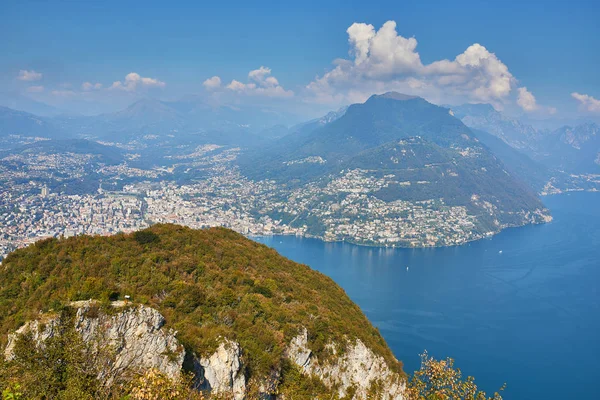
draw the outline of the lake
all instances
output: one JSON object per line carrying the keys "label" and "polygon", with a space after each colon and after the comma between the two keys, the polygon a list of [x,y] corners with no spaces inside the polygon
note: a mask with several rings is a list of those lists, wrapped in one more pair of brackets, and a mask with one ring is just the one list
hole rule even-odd
{"label": "lake", "polygon": [[600,193],[571,193],[543,198],[555,220],[548,224],[509,229],[491,238],[456,247],[427,249],[393,249],[364,247],[343,243],[326,243],[319,240],[294,237],[262,237],[254,239],[274,248],[286,257],[308,265],[334,279],[362,309],[374,325],[378,327],[397,357],[404,362],[406,371],[412,373],[420,364],[419,354],[426,350],[435,357],[453,357],[465,375],[474,375],[480,387],[490,395],[506,381],[507,387],[503,394],[505,399],[559,399],[594,398],[600,376],[599,358],[600,310]]}

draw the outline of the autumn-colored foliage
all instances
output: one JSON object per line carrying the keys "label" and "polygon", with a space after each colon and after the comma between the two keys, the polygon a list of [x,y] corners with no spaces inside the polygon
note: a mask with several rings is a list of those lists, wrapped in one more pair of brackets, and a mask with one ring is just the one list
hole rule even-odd
{"label": "autumn-colored foliage", "polygon": [[[421,369],[415,372],[408,386],[407,392],[409,400],[503,400],[498,391],[491,397],[487,397],[486,393],[478,389],[474,378],[470,376],[463,378],[460,369],[454,367],[454,360],[450,358],[441,360],[437,360],[429,356],[426,351],[421,357]],[[504,390],[503,386],[500,390]]]}
{"label": "autumn-colored foliage", "polygon": [[131,390],[128,397],[132,400],[204,400],[205,398],[203,394],[190,388],[190,384],[189,380],[182,377],[176,379],[172,379],[166,376],[156,369],[149,369],[132,381],[131,386]]}
{"label": "autumn-colored foliage", "polygon": [[[225,228],[197,230],[175,225],[155,225],[138,233],[109,236],[87,236],[45,240],[10,254],[0,268],[0,345],[5,344],[7,335],[27,321],[38,317],[40,312],[57,312],[71,301],[95,299],[106,305],[103,312],[111,312],[110,301],[129,298],[131,302],[144,304],[157,309],[166,317],[168,327],[178,331],[177,337],[188,350],[202,356],[213,353],[222,337],[240,342],[248,381],[263,379],[273,371],[284,369],[284,351],[291,339],[305,327],[309,333],[309,346],[322,361],[330,355],[325,346],[331,340],[343,346],[347,338],[358,338],[377,354],[383,356],[391,369],[402,373],[401,363],[396,360],[380,334],[340,287],[323,274],[284,258],[272,249]],[[282,378],[288,387],[305,387],[304,383],[291,381],[292,371],[288,379]]]}

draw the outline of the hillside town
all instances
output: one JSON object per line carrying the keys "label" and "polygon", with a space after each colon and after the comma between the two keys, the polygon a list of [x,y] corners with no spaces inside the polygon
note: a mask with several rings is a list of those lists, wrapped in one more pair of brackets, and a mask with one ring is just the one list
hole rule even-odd
{"label": "hillside town", "polygon": [[[183,176],[201,168],[206,176],[183,184],[176,182],[175,166],[147,169],[131,166],[126,162],[116,165],[94,164],[93,156],[84,154],[15,154],[5,157],[0,168],[0,179],[3,183],[0,192],[0,257],[5,257],[9,252],[43,238],[82,235],[106,235],[137,230],[157,223],[175,223],[197,228],[224,226],[246,235],[299,235],[320,238],[327,241],[342,241],[379,246],[415,247],[456,245],[480,238],[494,232],[481,232],[476,228],[477,220],[465,207],[447,206],[442,199],[385,202],[374,196],[374,192],[394,181],[394,175],[376,177],[367,170],[349,170],[332,177],[325,186],[314,183],[295,188],[288,188],[269,180],[253,181],[243,177],[231,163],[240,149],[222,149],[218,146],[200,146],[187,155],[173,157],[184,166]],[[92,172],[100,177],[98,186],[83,193],[68,187]],[[132,181],[119,187],[111,183]],[[45,182],[53,180],[54,184],[50,186]]]}

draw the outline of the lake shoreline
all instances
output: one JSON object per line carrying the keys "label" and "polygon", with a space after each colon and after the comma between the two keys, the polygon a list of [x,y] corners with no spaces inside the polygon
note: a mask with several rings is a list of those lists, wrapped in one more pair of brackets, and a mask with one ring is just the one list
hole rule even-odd
{"label": "lake shoreline", "polygon": [[[600,277],[600,193],[577,192],[544,197],[544,202],[555,218],[551,223],[508,228],[489,238],[458,246],[411,248],[363,246],[345,242],[326,242],[316,238],[288,235],[254,236],[255,240],[274,249],[284,256],[327,275],[340,285],[379,330],[397,358],[403,361],[407,373],[419,369],[419,355],[424,349],[437,358],[453,357],[464,374],[475,376],[481,388],[491,394],[506,382],[505,398],[544,398],[548,399],[585,398],[594,391],[596,356],[600,356],[600,344],[595,335],[600,329],[600,298],[597,287]],[[574,382],[568,387],[557,387],[556,382],[567,380]]]}

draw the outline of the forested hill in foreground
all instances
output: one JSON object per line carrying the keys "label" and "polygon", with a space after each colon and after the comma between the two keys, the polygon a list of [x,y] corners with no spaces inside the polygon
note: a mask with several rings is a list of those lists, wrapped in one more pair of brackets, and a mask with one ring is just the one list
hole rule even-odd
{"label": "forested hill in foreground", "polygon": [[[322,274],[284,258],[275,251],[224,228],[198,230],[172,225],[156,225],[131,235],[120,234],[109,237],[75,237],[61,240],[49,239],[10,254],[1,266],[0,285],[0,331],[4,348],[8,334],[41,316],[55,315],[74,302],[92,299],[99,301],[94,318],[103,313],[116,314],[110,303],[130,296],[131,303],[158,310],[166,320],[165,328],[177,330],[176,339],[185,349],[189,369],[213,379],[207,371],[231,368],[230,376],[238,375],[248,391],[252,383],[271,384],[280,392],[295,390],[308,396],[344,394],[352,389],[341,380],[376,391],[374,379],[366,369],[363,376],[344,371],[354,361],[343,357],[348,354],[375,368],[391,393],[404,391],[402,364],[396,360],[379,333],[339,286]],[[238,345],[241,353],[238,367],[218,362],[220,352],[230,349]],[[207,386],[236,394],[238,386],[213,381]],[[319,371],[328,372],[328,378],[313,380]],[[59,323],[48,317],[43,317],[47,326]],[[126,318],[125,311],[113,318]],[[302,359],[302,365],[293,364],[295,359]],[[85,325],[80,314],[79,326]],[[219,348],[225,342],[225,350]]]}

